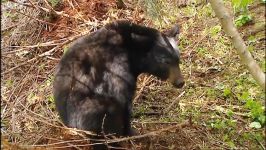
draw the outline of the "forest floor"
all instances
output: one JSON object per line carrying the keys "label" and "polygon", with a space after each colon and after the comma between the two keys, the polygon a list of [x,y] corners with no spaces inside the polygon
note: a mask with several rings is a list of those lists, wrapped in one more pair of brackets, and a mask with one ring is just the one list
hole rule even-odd
{"label": "forest floor", "polygon": [[[2,2],[1,39],[1,140],[1,148],[8,149],[49,149],[53,148],[68,149],[88,149],[89,141],[84,137],[84,132],[67,128],[63,126],[56,111],[52,94],[52,85],[55,67],[71,42],[82,35],[92,32],[107,23],[119,19],[125,19],[161,30],[168,28],[176,23],[180,25],[181,33],[178,41],[182,59],[181,69],[187,84],[181,89],[176,89],[166,82],[161,81],[153,76],[144,74],[139,77],[136,94],[134,100],[132,126],[147,138],[123,139],[124,146],[130,149],[180,149],[184,150],[195,149],[265,149],[265,94],[255,82],[245,67],[241,63],[238,55],[221,27],[219,22],[209,4],[194,5],[190,4],[186,6],[169,2],[160,3],[161,10],[156,10],[155,6],[151,5],[154,9],[145,10],[140,3],[126,3],[129,7],[118,9],[115,0],[49,0],[49,4],[45,1],[24,3],[20,2]],[[255,0],[249,8],[253,21],[247,25],[238,28],[240,32],[254,58],[265,73],[265,5],[261,1]],[[232,10],[230,2],[226,1],[226,6]]]}

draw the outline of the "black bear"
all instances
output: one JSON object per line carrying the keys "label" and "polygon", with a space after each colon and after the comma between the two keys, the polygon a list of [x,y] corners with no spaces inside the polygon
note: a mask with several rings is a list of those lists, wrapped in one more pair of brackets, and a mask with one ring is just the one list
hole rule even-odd
{"label": "black bear", "polygon": [[136,87],[136,81],[139,74],[144,73],[148,73],[156,76],[163,80],[168,79],[175,87],[180,88],[184,85],[184,80],[179,67],[180,54],[176,43],[174,39],[179,33],[177,25],[165,33],[162,33],[155,29],[135,24],[128,21],[117,21],[108,24],[91,34],[80,38],[70,46],[69,50],[63,56],[56,70],[55,80],[53,84],[54,88],[54,95],[56,107],[63,122],[66,126],[86,130],[92,131],[98,134],[114,134],[118,136],[126,136],[133,134],[130,125],[132,100]]}

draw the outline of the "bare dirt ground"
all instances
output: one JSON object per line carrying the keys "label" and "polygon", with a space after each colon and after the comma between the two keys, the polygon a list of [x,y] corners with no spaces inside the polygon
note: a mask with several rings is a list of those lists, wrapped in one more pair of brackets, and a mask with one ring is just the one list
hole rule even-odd
{"label": "bare dirt ground", "polygon": [[[178,42],[181,50],[182,60],[181,68],[187,82],[183,89],[176,89],[166,82],[161,81],[152,76],[143,74],[139,78],[136,94],[134,99],[133,118],[132,125],[143,135],[131,138],[117,139],[123,141],[124,148],[131,149],[183,149],[265,149],[265,126],[258,128],[251,128],[250,124],[257,119],[255,114],[265,114],[265,94],[254,81],[245,67],[241,64],[238,56],[222,29],[209,4],[193,5],[177,4],[173,2],[159,3],[163,9],[158,12],[152,12],[145,10],[142,3],[135,3],[126,0],[127,7],[118,10],[116,0],[80,0],[44,1],[30,1],[4,2],[2,6],[1,69],[1,148],[6,149],[89,149],[89,142],[84,132],[64,127],[55,109],[52,91],[53,72],[62,55],[72,41],[81,36],[92,32],[109,22],[119,19],[125,19],[162,30],[176,23],[181,26],[181,34]],[[253,22],[248,25],[239,28],[253,56],[265,72],[265,5],[256,0],[250,7],[250,12],[253,17]],[[256,112],[245,104],[249,101],[255,102],[263,112]],[[258,27],[264,24],[264,29],[257,31]],[[231,8],[230,3],[226,1],[227,7]]]}

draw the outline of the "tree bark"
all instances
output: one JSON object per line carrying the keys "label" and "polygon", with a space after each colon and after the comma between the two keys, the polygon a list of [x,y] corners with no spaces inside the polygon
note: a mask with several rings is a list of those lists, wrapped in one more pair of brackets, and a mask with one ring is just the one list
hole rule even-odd
{"label": "tree bark", "polygon": [[237,51],[240,56],[242,63],[244,63],[251,74],[256,81],[263,90],[265,91],[265,74],[258,65],[253,58],[251,54],[247,49],[247,47],[244,42],[236,28],[234,24],[233,23],[232,19],[225,7],[222,0],[210,0],[211,7],[212,7],[216,15],[219,19],[221,23],[223,28],[233,44]]}

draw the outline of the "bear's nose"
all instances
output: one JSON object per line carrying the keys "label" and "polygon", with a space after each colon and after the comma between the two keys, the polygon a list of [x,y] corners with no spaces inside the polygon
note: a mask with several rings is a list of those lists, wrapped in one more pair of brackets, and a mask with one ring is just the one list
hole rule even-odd
{"label": "bear's nose", "polygon": [[176,81],[174,85],[176,88],[182,88],[184,86],[185,82],[182,80],[180,81]]}

